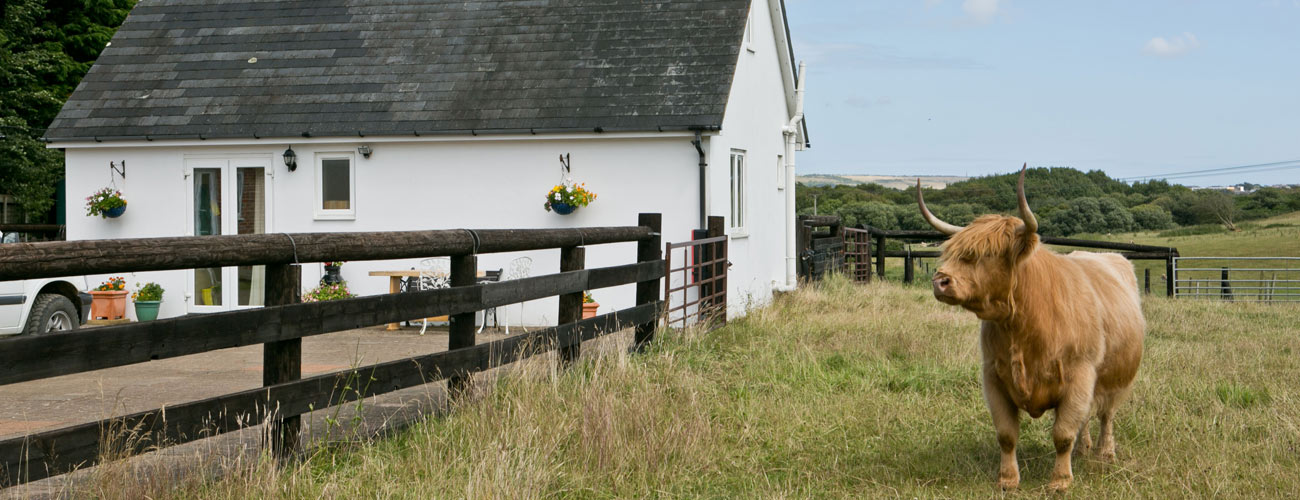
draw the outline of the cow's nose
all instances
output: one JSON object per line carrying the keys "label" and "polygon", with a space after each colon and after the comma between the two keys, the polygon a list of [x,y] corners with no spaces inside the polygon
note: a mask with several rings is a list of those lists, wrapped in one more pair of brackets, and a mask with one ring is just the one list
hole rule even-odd
{"label": "cow's nose", "polygon": [[951,278],[947,276],[936,276],[932,281],[933,287],[935,292],[941,294],[946,294],[952,282]]}

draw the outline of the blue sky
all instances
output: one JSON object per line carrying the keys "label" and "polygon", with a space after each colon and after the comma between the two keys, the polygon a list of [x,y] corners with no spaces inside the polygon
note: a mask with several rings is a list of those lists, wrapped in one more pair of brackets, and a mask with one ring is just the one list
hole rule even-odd
{"label": "blue sky", "polygon": [[1097,169],[1119,178],[1296,160],[1290,168],[1170,180],[1191,185],[1236,183],[1300,183],[1300,0],[1173,0],[1052,2],[1017,0],[786,0],[797,57],[809,63],[806,109],[813,147],[799,156],[800,173],[859,173],[905,175],[980,175],[1017,170],[1021,164]]}

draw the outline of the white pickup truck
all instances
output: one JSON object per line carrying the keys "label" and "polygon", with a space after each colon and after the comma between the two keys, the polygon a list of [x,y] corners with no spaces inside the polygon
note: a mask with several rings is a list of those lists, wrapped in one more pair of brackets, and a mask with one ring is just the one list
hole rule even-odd
{"label": "white pickup truck", "polygon": [[[14,281],[0,281],[0,335],[27,334],[40,334],[78,329],[84,323],[90,312],[91,297],[86,291],[88,287],[84,277],[63,277]],[[0,234],[0,245],[16,241],[14,233],[9,239]]]}

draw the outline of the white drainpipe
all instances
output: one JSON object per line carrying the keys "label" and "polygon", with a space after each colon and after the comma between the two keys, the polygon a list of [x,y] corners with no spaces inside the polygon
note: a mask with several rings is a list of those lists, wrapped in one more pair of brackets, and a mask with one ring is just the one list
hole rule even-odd
{"label": "white drainpipe", "polygon": [[783,129],[785,141],[785,210],[786,242],[785,283],[775,288],[780,291],[791,291],[797,289],[797,267],[796,228],[795,224],[796,214],[796,199],[795,195],[796,167],[795,151],[800,125],[804,117],[805,65],[802,61],[799,66],[796,90],[796,109],[794,115]]}

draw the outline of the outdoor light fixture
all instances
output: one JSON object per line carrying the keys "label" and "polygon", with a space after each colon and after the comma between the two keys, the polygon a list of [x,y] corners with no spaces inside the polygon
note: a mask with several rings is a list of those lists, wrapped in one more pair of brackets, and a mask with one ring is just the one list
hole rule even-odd
{"label": "outdoor light fixture", "polygon": [[283,154],[283,159],[288,171],[292,172],[296,170],[297,162],[295,153],[290,146]]}
{"label": "outdoor light fixture", "polygon": [[362,155],[366,159],[370,158],[372,153],[372,149],[367,145],[363,145],[357,148],[358,153]]}

